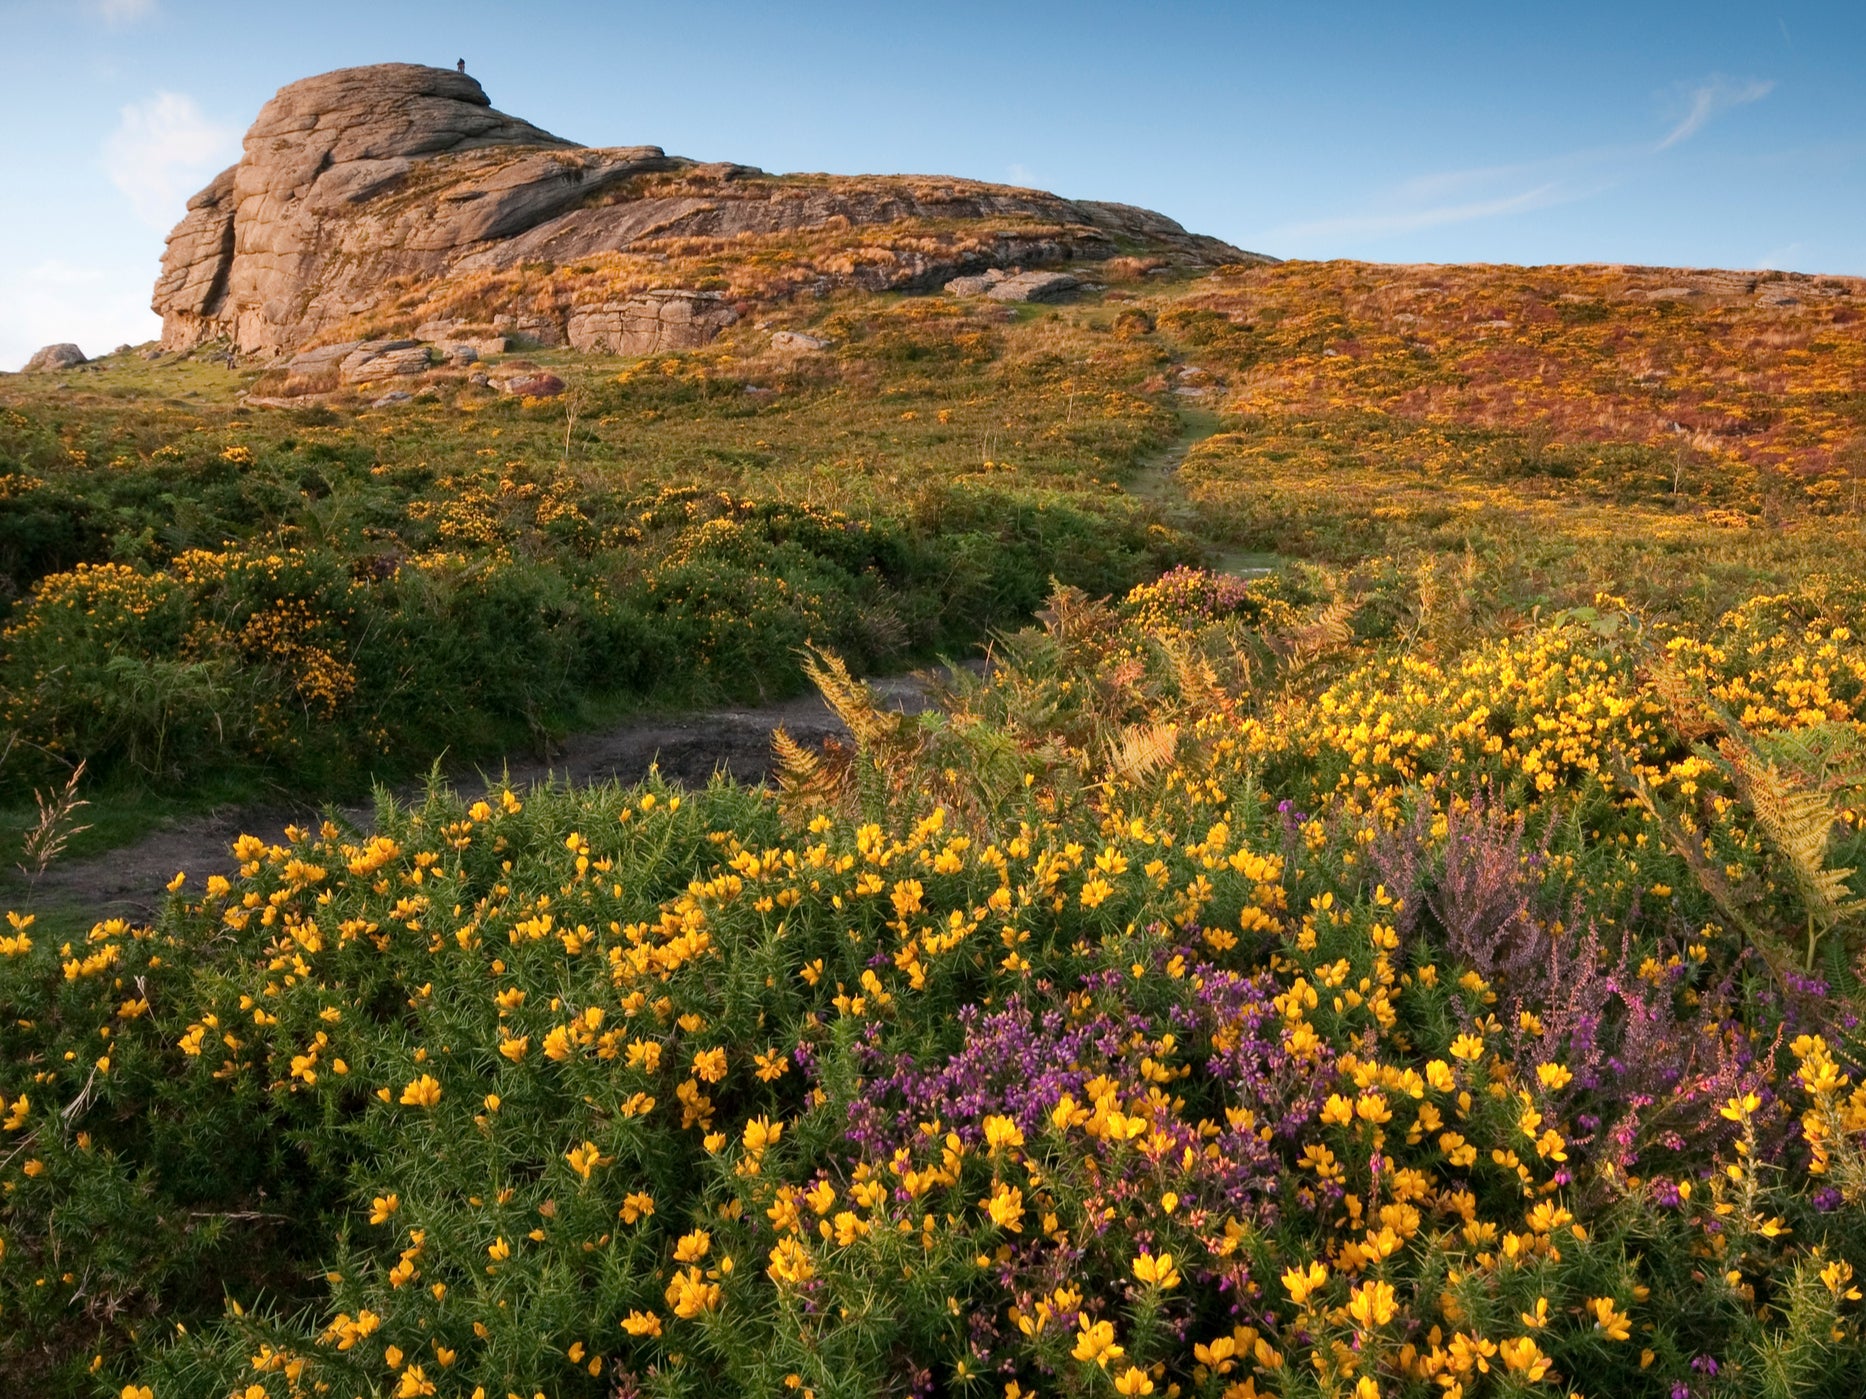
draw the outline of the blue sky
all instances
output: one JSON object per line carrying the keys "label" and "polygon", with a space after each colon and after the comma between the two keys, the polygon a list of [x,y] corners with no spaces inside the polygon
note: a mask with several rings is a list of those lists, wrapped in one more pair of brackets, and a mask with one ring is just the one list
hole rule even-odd
{"label": "blue sky", "polygon": [[658,144],[677,154],[792,170],[950,173],[1150,206],[1242,246],[1286,257],[1353,257],[1384,261],[1629,262],[1866,274],[1866,0],[1819,4],[1615,3],[1135,3],[882,5],[564,0],[323,0],[293,5],[212,0],[0,0],[0,190],[0,367],[14,367],[46,340],[75,339],[92,354],[155,333],[147,302],[165,235],[193,191],[238,155],[239,136],[277,86],[332,67],[383,61],[467,62],[497,106],[586,144]]}

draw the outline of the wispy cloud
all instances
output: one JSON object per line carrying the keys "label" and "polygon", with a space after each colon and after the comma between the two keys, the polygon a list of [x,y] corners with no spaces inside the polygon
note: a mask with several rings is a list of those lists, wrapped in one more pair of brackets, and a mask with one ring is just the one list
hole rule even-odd
{"label": "wispy cloud", "polygon": [[1656,146],[1656,150],[1663,151],[1691,138],[1715,116],[1724,111],[1760,100],[1773,90],[1775,82],[1755,79],[1737,80],[1714,74],[1711,78],[1693,88],[1685,95],[1685,113]]}
{"label": "wispy cloud", "polygon": [[1277,231],[1285,237],[1322,239],[1385,236],[1530,211],[1584,198],[1595,191],[1551,180],[1537,186],[1488,198],[1340,217],[1292,225]]}
{"label": "wispy cloud", "polygon": [[1760,100],[1774,89],[1771,81],[1713,75],[1702,82],[1678,88],[1674,123],[1659,140],[1598,146],[1528,161],[1425,173],[1369,193],[1363,208],[1347,214],[1286,224],[1257,235],[1266,247],[1306,246],[1310,255],[1361,250],[1368,243],[1419,231],[1517,215],[1594,198],[1633,178],[1665,152],[1690,139],[1722,112]]}
{"label": "wispy cloud", "polygon": [[152,99],[121,108],[119,124],[104,143],[103,162],[110,180],[129,200],[139,220],[152,227],[165,230],[181,218],[186,200],[217,170],[238,153],[238,132],[208,120],[192,97],[180,93],[158,92]]}
{"label": "wispy cloud", "polygon": [[1754,264],[1758,269],[1787,270],[1793,266],[1806,245],[1803,241],[1797,240],[1773,249],[1761,255]]}

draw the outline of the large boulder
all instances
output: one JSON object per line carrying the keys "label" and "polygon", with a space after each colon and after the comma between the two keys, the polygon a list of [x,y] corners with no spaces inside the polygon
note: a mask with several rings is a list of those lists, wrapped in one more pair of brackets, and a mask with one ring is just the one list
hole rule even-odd
{"label": "large boulder", "polygon": [[632,356],[698,347],[712,340],[726,327],[737,321],[738,314],[719,294],[674,290],[650,291],[622,301],[572,308],[566,329],[569,345],[580,351]]}
{"label": "large boulder", "polygon": [[[227,335],[241,353],[284,353],[355,327],[430,331],[416,338],[453,344],[461,305],[498,332],[542,345],[563,344],[575,319],[579,337],[609,344],[657,344],[718,328],[719,309],[698,303],[684,316],[677,292],[644,300],[639,277],[593,307],[574,306],[587,289],[537,285],[555,269],[619,253],[657,262],[698,246],[741,240],[751,267],[763,244],[797,266],[798,286],[927,289],[989,266],[1032,266],[1107,256],[1133,246],[1184,263],[1208,265],[1255,257],[1149,211],[961,180],[920,177],[769,176],[748,167],[671,158],[656,146],[584,148],[494,109],[476,80],[450,69],[386,64],[338,71],[288,85],[266,104],[246,136],[242,158],[192,198],[169,240],[153,299],[169,351]],[[463,295],[421,306],[422,290],[458,285]],[[866,232],[881,224],[901,227],[882,247]]]}
{"label": "large boulder", "polygon": [[88,363],[87,358],[77,345],[67,342],[47,345],[33,354],[23,367],[22,372],[53,372],[77,367]]}

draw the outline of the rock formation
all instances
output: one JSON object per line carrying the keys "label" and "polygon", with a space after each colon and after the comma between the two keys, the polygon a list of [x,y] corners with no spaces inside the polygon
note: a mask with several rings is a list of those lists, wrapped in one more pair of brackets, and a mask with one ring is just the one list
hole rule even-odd
{"label": "rock formation", "polygon": [[44,346],[32,355],[20,372],[52,372],[85,365],[89,361],[77,345],[65,342]]}
{"label": "rock formation", "polygon": [[[734,164],[697,164],[652,147],[582,147],[494,109],[476,80],[452,70],[390,64],[337,71],[291,84],[268,102],[247,134],[242,159],[195,196],[170,237],[153,300],[169,351],[227,336],[241,352],[279,354],[344,335],[367,343],[447,313],[457,340],[506,333],[625,354],[701,343],[736,316],[725,297],[854,286],[931,290],[960,275],[1137,252],[1196,265],[1259,259],[1144,210],[954,179],[775,176]],[[689,264],[726,244],[775,251],[758,286],[694,287],[705,273]]]}

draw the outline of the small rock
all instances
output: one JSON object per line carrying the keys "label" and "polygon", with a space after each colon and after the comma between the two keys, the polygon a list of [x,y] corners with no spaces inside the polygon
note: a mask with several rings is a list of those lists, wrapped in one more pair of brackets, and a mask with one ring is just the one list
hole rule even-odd
{"label": "small rock", "polygon": [[1051,300],[1078,289],[1081,285],[1080,279],[1065,273],[1032,271],[1019,273],[1005,278],[989,288],[984,294],[990,299],[1003,302],[1034,302]]}
{"label": "small rock", "polygon": [[159,348],[152,348],[141,353],[141,358],[148,362],[154,362],[161,359],[165,352]]}
{"label": "small rock", "polygon": [[502,380],[499,386],[504,393],[525,398],[545,398],[557,396],[565,391],[565,384],[559,377],[548,372],[539,372],[533,374]]}
{"label": "small rock", "polygon": [[806,333],[790,331],[779,331],[772,334],[770,340],[771,348],[778,351],[802,353],[823,351],[831,347],[832,341]]}
{"label": "small rock", "polygon": [[414,396],[405,390],[393,390],[371,401],[370,407],[379,408],[410,401]]}
{"label": "small rock", "polygon": [[477,362],[480,354],[473,345],[462,343],[452,343],[441,347],[448,363],[458,367],[463,367]]}
{"label": "small rock", "polygon": [[111,353],[114,356],[123,356],[131,353],[134,347],[126,342],[115,347]]}
{"label": "small rock", "polygon": [[489,388],[491,383],[490,376],[482,371],[471,374],[467,382],[471,385],[478,388]]}
{"label": "small rock", "polygon": [[58,343],[43,347],[28,360],[21,372],[53,372],[73,368],[87,363],[87,358],[76,344],[68,343]]}

